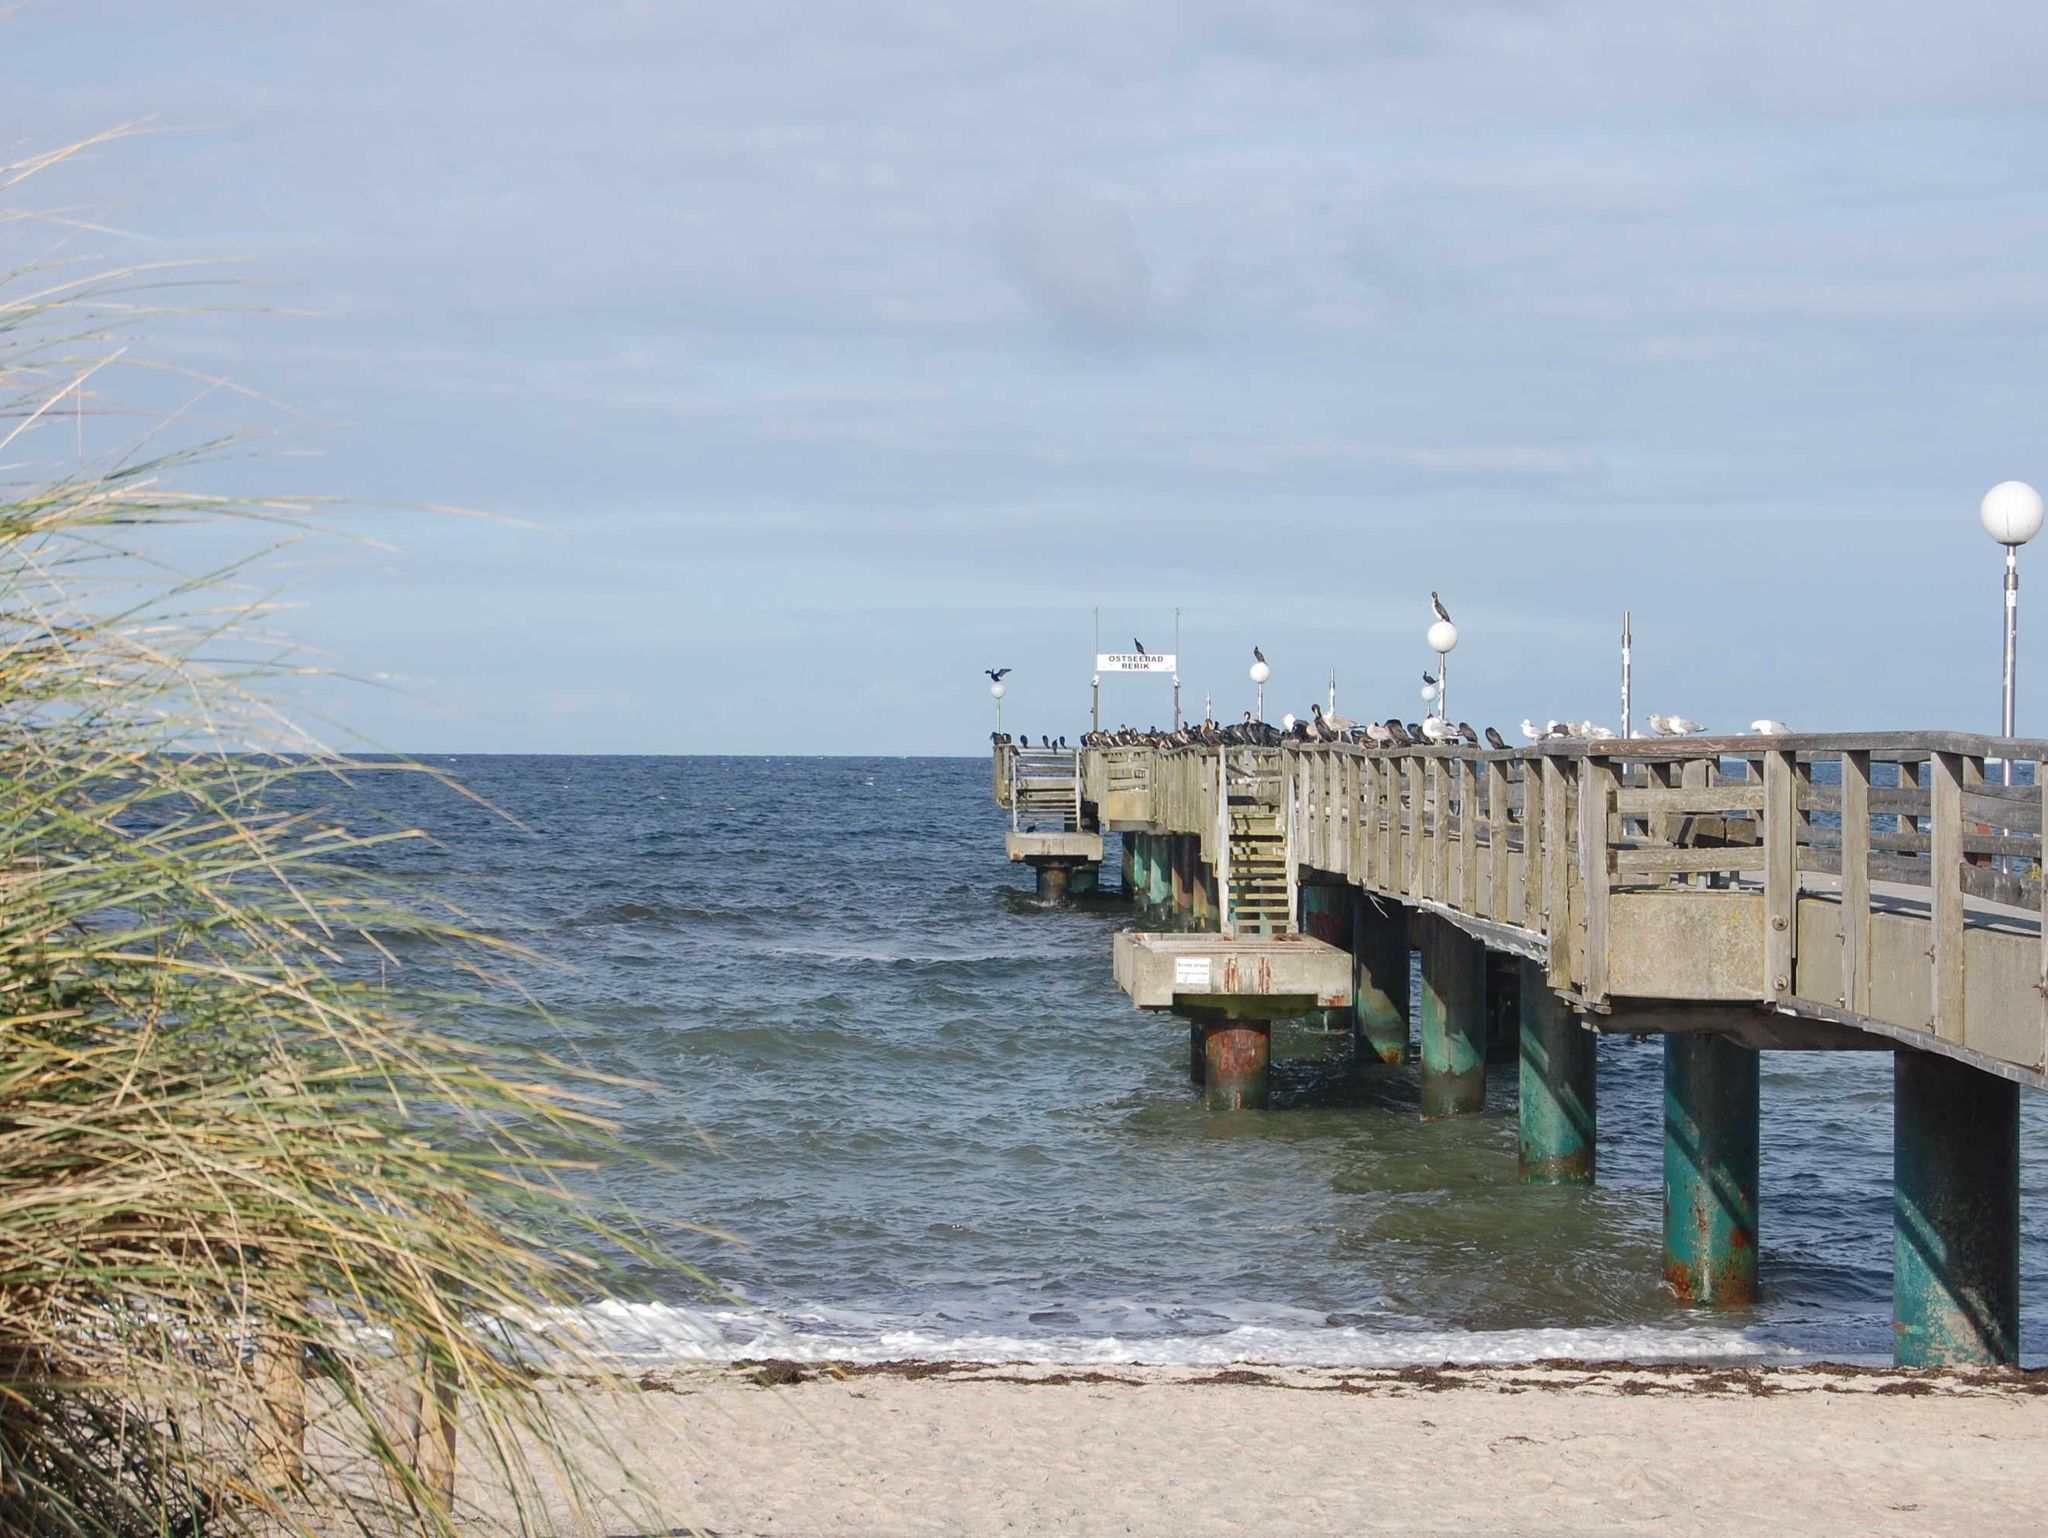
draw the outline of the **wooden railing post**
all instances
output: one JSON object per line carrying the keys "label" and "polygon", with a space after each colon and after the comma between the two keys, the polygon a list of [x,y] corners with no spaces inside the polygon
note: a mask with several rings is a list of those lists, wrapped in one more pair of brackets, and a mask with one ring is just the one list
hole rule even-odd
{"label": "wooden railing post", "polygon": [[1510,821],[1508,767],[1504,761],[1492,760],[1486,764],[1489,881],[1486,915],[1502,922],[1511,922],[1512,916],[1508,895],[1509,843]]}
{"label": "wooden railing post", "polygon": [[1584,918],[1585,973],[1582,995],[1594,1003],[1605,1001],[1608,990],[1608,923],[1610,892],[1609,819],[1615,805],[1615,771],[1611,760],[1588,757],[1580,761],[1579,873],[1585,901]]}
{"label": "wooden railing post", "polygon": [[1572,983],[1570,961],[1570,862],[1568,856],[1567,790],[1564,761],[1547,755],[1542,762],[1543,792],[1543,927],[1549,939],[1549,983],[1555,991],[1568,992]]}
{"label": "wooden railing post", "polygon": [[1842,1007],[1862,1015],[1870,1010],[1871,991],[1870,827],[1870,753],[1851,750],[1841,754],[1841,872],[1843,955]]}
{"label": "wooden railing post", "polygon": [[1762,814],[1765,914],[1764,973],[1761,983],[1761,997],[1767,1005],[1784,1001],[1792,992],[1797,893],[1796,797],[1793,755],[1780,749],[1763,754],[1764,805]]}
{"label": "wooden railing post", "polygon": [[1962,793],[1965,775],[1963,755],[1936,751],[1930,755],[1930,863],[1933,965],[1930,1028],[1942,1040],[1961,1041],[1966,999],[1963,959],[1964,923]]}

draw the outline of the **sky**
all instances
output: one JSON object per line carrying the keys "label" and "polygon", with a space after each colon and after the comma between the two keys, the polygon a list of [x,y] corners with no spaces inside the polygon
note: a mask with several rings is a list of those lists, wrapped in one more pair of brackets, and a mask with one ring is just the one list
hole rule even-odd
{"label": "sky", "polygon": [[[1619,0],[1102,0],[1058,4],[425,0],[287,6],[266,0],[30,0],[0,21],[7,158],[125,123],[155,130],[89,151],[16,195],[117,233],[65,233],[67,255],[226,263],[216,309],[159,327],[149,346],[189,370],[234,379],[274,456],[198,475],[344,500],[351,539],[291,551],[292,630],[362,684],[306,683],[305,706],[409,751],[976,753],[994,722],[983,668],[1009,666],[1008,728],[1074,736],[1087,725],[1093,639],[1168,649],[1178,609],[1184,706],[1234,716],[1252,704],[1251,647],[1272,659],[1267,713],[1305,712],[1335,671],[1341,712],[1415,718],[1432,588],[1458,618],[1451,714],[1509,730],[1524,716],[1617,719],[1621,611],[1634,613],[1637,705],[1732,729],[1769,715],[1803,730],[1997,729],[2001,555],[1974,516],[1984,490],[2009,477],[2048,482],[2048,9],[2034,0],[1734,0],[1710,6]],[[2048,567],[2021,619],[2019,728],[2048,734]],[[1104,723],[1166,721],[1162,678],[1104,680]]]}

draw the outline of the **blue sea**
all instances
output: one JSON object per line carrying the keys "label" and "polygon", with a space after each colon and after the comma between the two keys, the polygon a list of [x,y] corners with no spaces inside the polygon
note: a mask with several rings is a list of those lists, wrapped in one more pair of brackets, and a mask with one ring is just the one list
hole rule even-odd
{"label": "blue sea", "polygon": [[[1132,1010],[1110,979],[1111,935],[1130,915],[1112,902],[1055,911],[1033,902],[1028,872],[1005,861],[986,759],[534,757],[431,759],[497,809],[491,812],[417,778],[377,794],[440,837],[405,860],[486,920],[560,963],[529,975],[571,1050],[596,1068],[646,1082],[617,1107],[629,1153],[602,1178],[716,1287],[678,1271],[636,1277],[641,1295],[595,1302],[587,1318],[607,1350],[634,1361],[761,1356],[1350,1364],[1625,1357],[1890,1359],[1890,1055],[1774,1052],[1764,1060],[1761,1304],[1708,1316],[1676,1307],[1660,1287],[1661,1049],[1612,1039],[1600,1044],[1600,1180],[1593,1190],[1530,1189],[1516,1183],[1513,1065],[1496,1065],[1486,1116],[1422,1125],[1413,1067],[1359,1066],[1345,1039],[1295,1025],[1275,1030],[1274,1107],[1260,1113],[1208,1114],[1188,1084],[1185,1028]],[[2048,1251],[2041,1232],[2048,1109],[2030,1095],[2024,1117],[2026,1358],[2048,1350]]]}

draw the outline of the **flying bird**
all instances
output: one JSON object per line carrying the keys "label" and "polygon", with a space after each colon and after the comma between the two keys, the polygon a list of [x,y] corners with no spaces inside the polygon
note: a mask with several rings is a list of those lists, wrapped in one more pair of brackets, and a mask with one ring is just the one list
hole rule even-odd
{"label": "flying bird", "polygon": [[1451,622],[1451,617],[1437,592],[1432,589],[1431,600],[1433,609],[1438,619],[1445,622]]}
{"label": "flying bird", "polygon": [[992,682],[1000,683],[1012,669],[1008,667],[997,669],[984,670]]}
{"label": "flying bird", "polygon": [[1141,641],[1134,637],[1133,640],[1133,645],[1137,654],[1141,656],[1149,655],[1143,645]]}
{"label": "flying bird", "polygon": [[1253,649],[1255,661],[1263,664],[1267,661],[1261,649],[1256,644]]}

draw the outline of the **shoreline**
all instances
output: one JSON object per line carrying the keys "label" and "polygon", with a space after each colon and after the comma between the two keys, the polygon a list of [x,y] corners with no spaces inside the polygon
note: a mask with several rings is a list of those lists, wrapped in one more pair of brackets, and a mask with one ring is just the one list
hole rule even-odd
{"label": "shoreline", "polygon": [[[1848,1364],[1714,1365],[1553,1359],[1510,1367],[1309,1368],[1246,1363],[1228,1368],[904,1361],[843,1366],[760,1358],[555,1381],[551,1388],[645,1484],[592,1526],[559,1505],[560,1530],[610,1534],[704,1532],[730,1538],[887,1534],[1594,1533],[1853,1530],[1860,1535],[1970,1531],[1972,1538],[2038,1532],[2038,1464],[2048,1441],[2048,1369],[1906,1370]],[[464,1495],[483,1495],[481,1469],[471,1468]]]}

